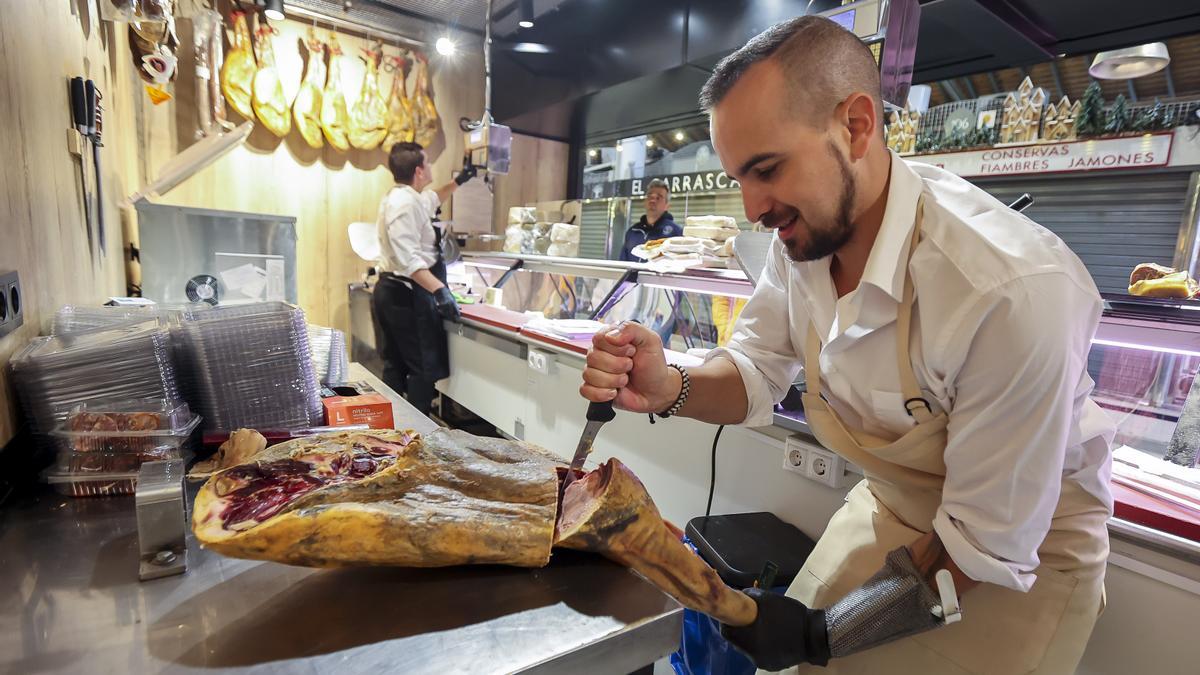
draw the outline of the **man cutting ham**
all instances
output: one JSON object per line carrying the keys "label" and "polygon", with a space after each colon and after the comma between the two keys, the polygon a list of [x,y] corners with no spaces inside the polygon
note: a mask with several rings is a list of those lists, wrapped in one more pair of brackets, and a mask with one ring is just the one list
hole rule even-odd
{"label": "man cutting ham", "polygon": [[[770,425],[773,410],[803,367],[806,379],[805,414],[816,439],[863,469],[866,479],[851,491],[785,596],[748,589],[759,609],[754,624],[724,629],[728,638],[766,671],[820,665],[846,673],[1073,673],[1103,604],[1103,579],[1108,543],[1111,422],[1088,397],[1093,385],[1085,369],[1102,302],[1086,269],[1060,239],[964,180],[933,166],[903,161],[885,147],[878,69],[865,44],[822,17],[804,17],[777,24],[719,63],[700,96],[723,169],[741,183],[746,218],[776,230],[768,263],[727,347],[710,353],[703,366],[685,369],[667,365],[659,336],[632,322],[596,336],[583,375],[582,396],[634,412],[686,416],[715,424]],[[939,594],[951,585],[961,600],[961,621],[954,622]],[[954,584],[935,582],[938,571],[947,570]]]}

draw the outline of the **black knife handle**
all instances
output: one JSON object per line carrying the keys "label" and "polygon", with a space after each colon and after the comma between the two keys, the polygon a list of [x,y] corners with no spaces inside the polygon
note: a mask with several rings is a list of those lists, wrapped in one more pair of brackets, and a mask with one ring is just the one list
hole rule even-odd
{"label": "black knife handle", "polygon": [[611,401],[607,402],[595,402],[589,403],[586,415],[586,420],[592,422],[601,422],[606,423],[611,421],[615,418],[616,414]]}
{"label": "black knife handle", "polygon": [[86,103],[84,81],[82,77],[75,77],[70,79],[70,94],[72,115],[74,126],[82,132],[86,133],[87,122]]}

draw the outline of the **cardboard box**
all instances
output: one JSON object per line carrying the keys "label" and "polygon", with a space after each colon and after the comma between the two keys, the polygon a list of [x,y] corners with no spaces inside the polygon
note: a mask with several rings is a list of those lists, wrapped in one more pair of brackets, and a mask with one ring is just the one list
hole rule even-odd
{"label": "cardboard box", "polygon": [[327,426],[347,426],[365,423],[374,429],[392,429],[394,422],[392,404],[386,397],[376,392],[351,396],[333,396],[322,399]]}

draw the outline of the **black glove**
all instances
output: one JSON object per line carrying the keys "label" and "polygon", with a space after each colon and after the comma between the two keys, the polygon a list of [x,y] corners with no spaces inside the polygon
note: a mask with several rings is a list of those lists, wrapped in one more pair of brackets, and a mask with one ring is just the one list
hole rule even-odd
{"label": "black glove", "polygon": [[755,622],[747,626],[735,627],[721,624],[721,635],[750,658],[758,668],[770,671],[777,671],[804,663],[823,666],[828,663],[830,652],[824,611],[809,609],[799,601],[762,589],[754,588],[743,591],[757,603],[758,612]]}
{"label": "black glove", "polygon": [[454,179],[455,183],[461,186],[477,175],[477,169],[473,164],[468,161]]}
{"label": "black glove", "polygon": [[434,293],[435,302],[437,310],[443,318],[455,322],[459,321],[461,314],[459,307],[448,287],[443,286]]}

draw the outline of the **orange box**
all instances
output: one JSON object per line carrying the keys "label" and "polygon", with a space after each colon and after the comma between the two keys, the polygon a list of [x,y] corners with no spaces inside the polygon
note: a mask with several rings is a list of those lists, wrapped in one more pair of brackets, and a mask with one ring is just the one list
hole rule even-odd
{"label": "orange box", "polygon": [[392,429],[394,422],[392,403],[378,392],[354,396],[335,396],[322,399],[325,412],[326,425],[335,427],[366,424],[375,429]]}

